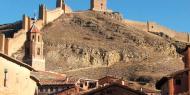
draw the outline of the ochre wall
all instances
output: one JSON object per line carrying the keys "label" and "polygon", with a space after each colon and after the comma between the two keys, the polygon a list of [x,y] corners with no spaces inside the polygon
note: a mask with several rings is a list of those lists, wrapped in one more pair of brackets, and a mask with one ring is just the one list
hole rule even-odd
{"label": "ochre wall", "polygon": [[5,43],[5,53],[8,55],[13,55],[11,54],[16,53],[20,48],[21,50],[21,48],[24,44],[26,40],[26,30],[25,32],[22,28],[19,32],[18,30],[18,33],[13,36],[15,37],[11,38],[6,38]]}
{"label": "ochre wall", "polygon": [[147,31],[147,23],[135,21],[127,20],[122,21],[125,23],[126,23],[126,24],[141,30],[146,31]]}
{"label": "ochre wall", "polygon": [[72,13],[72,9],[67,5],[64,5],[64,9],[63,7],[64,13]]}
{"label": "ochre wall", "polygon": [[159,32],[157,33],[161,32],[169,36],[170,37],[175,39],[179,41],[186,42],[190,42],[189,40],[190,40],[189,38],[190,36],[188,33],[181,32],[177,32],[175,31],[160,25],[154,22],[146,22],[148,23],[135,21],[127,20],[123,20],[123,24],[124,23],[127,25],[129,25],[136,28],[137,29],[144,30],[142,31],[155,32]]}
{"label": "ochre wall", "polygon": [[4,34],[0,34],[0,52],[4,53],[4,48],[5,36]]}
{"label": "ochre wall", "polygon": [[64,12],[62,9],[63,8],[57,8],[51,11],[47,11],[47,21],[46,19],[47,23],[48,23],[53,21],[62,15]]}
{"label": "ochre wall", "polygon": [[[14,63],[13,62],[6,59],[2,57],[0,57],[0,87],[2,87],[5,91],[3,92],[10,92],[6,95],[34,95],[35,89],[37,87],[36,82],[31,79],[30,76],[30,70],[29,70],[26,68]],[[4,85],[4,77],[5,79],[4,69],[7,69],[8,73],[7,74],[7,83],[6,81],[7,86],[5,88]],[[10,94],[10,93],[14,93],[15,94]]]}
{"label": "ochre wall", "polygon": [[91,10],[100,11],[106,11],[107,9],[107,0],[91,0]]}

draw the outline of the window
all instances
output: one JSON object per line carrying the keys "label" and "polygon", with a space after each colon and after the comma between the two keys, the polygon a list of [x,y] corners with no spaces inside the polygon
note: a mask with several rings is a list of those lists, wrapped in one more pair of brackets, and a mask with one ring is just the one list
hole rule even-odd
{"label": "window", "polygon": [[176,85],[181,85],[181,80],[180,79],[176,79],[175,82]]}
{"label": "window", "polygon": [[38,48],[37,51],[37,55],[40,55],[40,48]]}
{"label": "window", "polygon": [[101,9],[103,9],[103,3],[101,3]]}
{"label": "window", "polygon": [[40,92],[43,92],[43,88],[40,88]]}
{"label": "window", "polygon": [[35,37],[35,36],[33,34],[32,39],[33,42]]}
{"label": "window", "polygon": [[154,26],[151,27],[154,28]]}
{"label": "window", "polygon": [[4,87],[7,87],[7,77],[8,69],[5,68],[4,71]]}
{"label": "window", "polygon": [[38,36],[38,42],[40,42],[40,36]]}
{"label": "window", "polygon": [[53,92],[53,87],[52,88],[51,86],[50,91]]}

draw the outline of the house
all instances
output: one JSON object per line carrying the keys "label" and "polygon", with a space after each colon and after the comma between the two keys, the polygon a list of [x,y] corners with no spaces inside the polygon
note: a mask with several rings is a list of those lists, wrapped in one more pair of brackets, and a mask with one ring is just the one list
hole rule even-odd
{"label": "house", "polygon": [[75,86],[76,87],[72,87],[68,89],[62,90],[54,93],[48,94],[51,95],[80,95],[79,92],[79,87]]}
{"label": "house", "polygon": [[31,71],[37,71],[30,66],[13,58],[12,58],[5,54],[1,53],[0,54],[0,94],[2,95],[3,92],[3,95],[36,95],[37,93],[37,86],[36,81],[31,78],[30,79]]}
{"label": "house", "polygon": [[53,93],[59,92],[60,91],[64,91],[71,88],[75,87],[75,84],[66,82],[68,81],[68,80],[66,76],[66,75],[53,72],[43,71],[35,71],[37,72],[32,72],[31,79],[32,77],[35,81],[36,80],[38,88],[38,95],[47,95]]}
{"label": "house", "polygon": [[87,91],[91,89],[95,89],[98,88],[98,80],[88,79],[82,78],[80,79],[76,82],[76,84],[77,86],[84,91]]}
{"label": "house", "polygon": [[96,89],[92,90],[88,92],[82,93],[82,95],[146,95],[146,94],[137,90],[135,90],[123,85],[115,83],[112,84],[108,85],[107,85],[103,87],[100,87]]}
{"label": "house", "polygon": [[121,78],[117,78],[112,76],[106,76],[104,77],[99,79],[98,82],[100,86],[103,86],[108,85],[113,83],[117,83],[123,85],[125,85],[125,81]]}
{"label": "house", "polygon": [[190,93],[190,46],[187,46],[184,53],[185,56],[184,56],[183,60],[185,64],[185,68],[182,70],[175,72],[164,77],[159,80],[156,84],[156,88],[160,90],[161,90],[161,94],[164,95],[173,95],[186,93]]}

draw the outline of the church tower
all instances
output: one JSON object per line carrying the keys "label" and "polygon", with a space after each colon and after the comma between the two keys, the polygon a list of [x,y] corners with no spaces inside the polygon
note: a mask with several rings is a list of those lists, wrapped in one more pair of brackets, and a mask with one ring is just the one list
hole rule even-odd
{"label": "church tower", "polygon": [[41,71],[45,71],[45,59],[43,53],[43,44],[44,44],[42,39],[42,35],[40,31],[35,25],[36,24],[33,24],[30,30],[27,34],[26,51],[25,49],[26,53],[26,63],[27,63],[33,67],[35,69]]}

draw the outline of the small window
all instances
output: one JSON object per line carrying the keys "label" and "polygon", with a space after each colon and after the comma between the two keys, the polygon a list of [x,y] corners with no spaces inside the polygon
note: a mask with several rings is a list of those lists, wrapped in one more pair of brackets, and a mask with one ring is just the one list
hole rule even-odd
{"label": "small window", "polygon": [[38,42],[40,42],[40,36],[38,36]]}
{"label": "small window", "polygon": [[38,48],[37,51],[37,55],[40,55],[40,48]]}
{"label": "small window", "polygon": [[52,88],[51,86],[50,91],[53,92],[53,87]]}
{"label": "small window", "polygon": [[103,9],[103,3],[101,3],[101,9]]}
{"label": "small window", "polygon": [[7,87],[7,77],[8,69],[5,68],[4,71],[4,87]]}
{"label": "small window", "polygon": [[83,84],[80,84],[81,89],[83,86]]}
{"label": "small window", "polygon": [[43,88],[40,88],[40,92],[43,92]]}
{"label": "small window", "polygon": [[154,28],[154,26],[151,27]]}
{"label": "small window", "polygon": [[35,36],[33,34],[32,39],[33,42],[35,37]]}
{"label": "small window", "polygon": [[181,80],[180,79],[176,79],[175,82],[176,85],[181,85]]}

